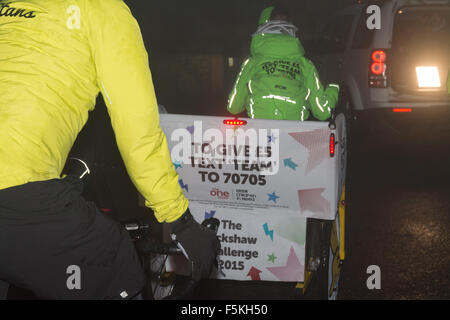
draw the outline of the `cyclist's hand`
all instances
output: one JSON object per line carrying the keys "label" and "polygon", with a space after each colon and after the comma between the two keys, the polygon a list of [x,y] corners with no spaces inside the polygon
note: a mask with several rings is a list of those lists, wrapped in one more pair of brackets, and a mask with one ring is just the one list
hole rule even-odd
{"label": "cyclist's hand", "polygon": [[209,277],[215,262],[221,246],[217,236],[213,231],[203,226],[196,222],[188,209],[178,220],[169,224],[171,227],[172,236],[179,244],[187,257],[193,264],[192,278],[196,281]]}

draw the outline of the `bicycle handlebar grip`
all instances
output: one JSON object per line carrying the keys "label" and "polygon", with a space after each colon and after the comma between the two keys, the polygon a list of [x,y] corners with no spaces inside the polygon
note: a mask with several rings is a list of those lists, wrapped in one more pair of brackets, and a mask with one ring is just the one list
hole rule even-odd
{"label": "bicycle handlebar grip", "polygon": [[141,239],[137,241],[136,240],[135,246],[136,244],[136,250],[141,254],[160,254],[175,255],[182,254],[182,252],[180,248],[174,243],[161,243],[146,239]]}
{"label": "bicycle handlebar grip", "polygon": [[[157,254],[162,254],[175,255],[182,254],[182,250],[178,247],[176,243],[164,243],[158,242],[143,238],[136,241],[135,245],[137,250],[141,254],[148,254],[152,253]],[[217,233],[218,229],[220,225],[220,221],[215,218],[210,218],[202,222],[203,226],[208,228]]]}

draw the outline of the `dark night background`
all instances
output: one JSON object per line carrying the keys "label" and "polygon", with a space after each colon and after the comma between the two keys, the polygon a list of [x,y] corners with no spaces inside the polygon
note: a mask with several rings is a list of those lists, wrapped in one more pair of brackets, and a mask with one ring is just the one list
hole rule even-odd
{"label": "dark night background", "polygon": [[[405,130],[380,133],[383,122],[372,121],[370,129],[350,155],[349,165],[346,233],[347,255],[341,280],[340,299],[450,299],[450,215],[449,160],[450,131],[447,116],[436,114],[434,118],[422,119],[412,115],[399,118]],[[190,1],[170,0],[126,0],[139,23],[150,58],[150,63],[158,101],[171,113],[214,115],[225,116],[227,99],[241,64],[249,54],[250,36],[255,30],[260,12],[270,4],[265,0]],[[115,145],[114,136],[100,95],[96,109],[92,114],[74,149],[106,167],[96,182],[109,194],[103,197],[107,202],[99,204],[115,208],[119,219],[124,220],[138,212],[136,192],[128,178]],[[333,12],[355,2],[351,0],[293,0],[284,2],[290,7],[299,30],[298,35],[308,53],[315,51],[312,43],[320,37],[320,30]],[[282,285],[252,283],[216,282],[206,282],[202,290],[201,298],[246,299],[297,299],[299,293]],[[380,265],[382,276],[381,290],[368,290],[366,286],[366,268],[371,264]],[[234,59],[234,66],[228,66],[229,57]]]}
{"label": "dark night background", "polygon": [[[163,105],[172,113],[218,115],[226,115],[227,98],[242,63],[249,54],[251,35],[256,29],[259,16],[262,10],[272,3],[281,3],[291,10],[294,24],[299,28],[299,37],[307,49],[309,44],[318,30],[332,12],[355,2],[350,0],[298,0],[273,2],[265,0],[253,0],[207,1],[203,0],[185,1],[172,0],[164,1],[128,0],[127,3],[140,24],[146,46],[149,53],[152,73],[158,102]],[[235,66],[229,67],[228,58],[233,58]]]}

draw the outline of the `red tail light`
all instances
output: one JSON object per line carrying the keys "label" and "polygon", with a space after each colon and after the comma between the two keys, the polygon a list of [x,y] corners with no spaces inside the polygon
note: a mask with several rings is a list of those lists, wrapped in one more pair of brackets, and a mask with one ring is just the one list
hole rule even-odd
{"label": "red tail light", "polygon": [[378,88],[387,88],[387,80],[386,71],[387,67],[386,63],[387,59],[387,54],[386,50],[378,49],[373,51],[370,57],[369,68],[369,87]]}
{"label": "red tail light", "polygon": [[398,113],[405,113],[412,112],[412,109],[410,108],[393,108],[393,112]]}
{"label": "red tail light", "polygon": [[332,133],[330,134],[329,149],[330,157],[334,157],[335,153],[335,137],[334,133]]}
{"label": "red tail light", "polygon": [[375,76],[382,75],[384,73],[385,69],[385,64],[380,62],[373,62],[371,66],[371,70],[372,74],[377,75]]}
{"label": "red tail light", "polygon": [[379,62],[384,63],[386,60],[386,52],[382,50],[374,50],[371,57],[373,62]]}
{"label": "red tail light", "polygon": [[225,125],[240,126],[248,124],[246,123],[248,122],[244,120],[232,119],[227,119],[222,121]]}

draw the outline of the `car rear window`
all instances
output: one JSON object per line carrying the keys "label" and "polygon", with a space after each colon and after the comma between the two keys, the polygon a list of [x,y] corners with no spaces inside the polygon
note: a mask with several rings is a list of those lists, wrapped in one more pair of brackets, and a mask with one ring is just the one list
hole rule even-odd
{"label": "car rear window", "polygon": [[344,15],[339,15],[334,17],[331,22],[327,24],[322,35],[317,41],[318,42],[315,49],[318,52],[329,53],[342,53],[345,51],[348,40],[351,33],[351,29],[354,18],[354,14],[348,14]]}
{"label": "car rear window", "polygon": [[393,84],[400,88],[417,89],[418,87],[416,72],[416,68],[420,66],[433,66],[438,68],[443,91],[450,66],[450,6],[422,6],[420,7],[404,7],[397,11],[394,24],[393,44],[392,77]]}

